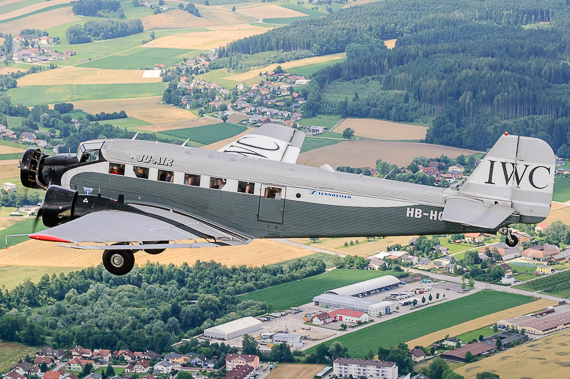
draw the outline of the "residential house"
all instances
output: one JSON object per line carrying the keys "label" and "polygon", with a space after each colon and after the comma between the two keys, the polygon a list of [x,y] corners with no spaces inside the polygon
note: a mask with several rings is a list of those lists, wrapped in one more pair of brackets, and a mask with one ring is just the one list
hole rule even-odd
{"label": "residential house", "polygon": [[84,379],[102,379],[102,375],[101,375],[97,373],[92,373],[84,377]]}
{"label": "residential house", "polygon": [[110,362],[112,355],[111,351],[107,349],[94,349],[93,352],[93,358],[100,360],[98,361],[106,362]]}
{"label": "residential house", "polygon": [[521,244],[530,242],[532,239],[532,237],[528,234],[523,232],[517,231],[513,232],[512,231],[512,235],[517,237],[518,239]]}
{"label": "residential house", "polygon": [[512,275],[506,275],[501,279],[501,283],[507,285],[513,285],[516,281],[515,277]]}
{"label": "residential house", "polygon": [[351,377],[358,378],[363,377],[377,379],[375,378],[392,379],[398,379],[398,365],[394,362],[382,361],[366,360],[346,358],[337,358],[333,363],[333,374],[340,378],[346,378]]}
{"label": "residential house", "polygon": [[321,134],[325,132],[327,128],[320,126],[312,126],[309,128],[309,132],[308,134],[312,135],[316,135]]}
{"label": "residential house", "polygon": [[380,271],[381,267],[385,265],[385,264],[384,260],[381,259],[376,257],[372,257],[368,265],[369,269],[378,271],[379,269]]}
{"label": "residential house", "polygon": [[152,376],[154,375],[148,374],[144,376],[140,379],[156,379],[156,377]]}
{"label": "residential house", "polygon": [[159,362],[154,366],[153,375],[157,375],[168,374],[173,370],[172,363],[168,362],[165,360]]}
{"label": "residential house", "polygon": [[43,45],[48,45],[53,43],[54,41],[55,40],[51,37],[47,36],[41,36],[43,37],[39,37],[39,42]]}
{"label": "residential house", "polygon": [[489,245],[478,250],[480,252],[485,253],[487,249],[493,254],[497,252],[502,256],[502,260],[508,260],[520,257],[522,254],[522,248],[518,245],[512,248],[507,246],[505,242],[501,242]]}
{"label": "residential house", "polygon": [[463,173],[465,169],[465,167],[464,166],[460,164],[455,164],[457,165],[452,165],[448,167],[448,172],[452,173],[455,172]]}
{"label": "residential house", "polygon": [[407,254],[400,257],[402,262],[405,263],[412,263],[410,264],[415,265],[418,263],[418,259],[416,256]]}
{"label": "residential house", "polygon": [[553,273],[555,270],[552,266],[544,265],[538,265],[536,268],[535,273],[536,275],[540,275],[549,274]]}
{"label": "residential house", "polygon": [[181,356],[172,358],[172,363],[176,365],[182,365],[187,363],[191,361],[191,356],[194,354],[188,354],[186,355],[182,354]]}
{"label": "residential house", "polygon": [[457,345],[457,343],[462,344],[462,341],[459,339],[455,337],[449,337],[442,342],[442,344],[451,347],[456,347]]}
{"label": "residential house", "polygon": [[163,64],[155,64],[154,69],[157,70],[162,70],[166,69],[166,66]]}
{"label": "residential house", "polygon": [[183,357],[183,356],[184,355],[172,352],[165,355],[163,359],[167,362],[172,364],[174,363],[174,359],[179,359]]}
{"label": "residential house", "polygon": [[71,359],[70,361],[65,364],[65,369],[71,371],[82,371],[86,364],[96,365],[95,364],[95,362],[91,360],[85,360],[78,357]]}
{"label": "residential house", "polygon": [[489,256],[483,252],[479,251],[478,254],[479,259],[483,262],[487,262],[489,260]]}
{"label": "residential house", "polygon": [[301,118],[302,120],[302,114],[298,112],[294,112],[291,117],[291,120],[296,121],[300,120]]}
{"label": "residential house", "polygon": [[556,262],[562,262],[567,263],[570,259],[570,247],[559,253],[553,256],[552,255],[552,260]]}
{"label": "residential house", "polygon": [[535,232],[538,233],[543,233],[551,226],[545,223],[540,223],[535,226]]}
{"label": "residential house", "polygon": [[437,268],[437,267],[434,262],[427,258],[422,258],[418,263],[418,268],[424,270],[429,270]]}
{"label": "residential house", "polygon": [[411,246],[414,246],[416,243],[418,239],[417,237],[413,237],[409,242],[408,244]]}
{"label": "residential house", "polygon": [[432,251],[436,251],[441,254],[445,255],[449,255],[449,248],[441,246],[442,245],[436,244],[438,245],[433,246],[431,250]]}
{"label": "residential house", "polygon": [[135,358],[134,353],[128,349],[126,350],[121,350],[116,353],[118,354],[114,354],[117,358],[121,359],[119,358],[123,357],[124,361],[128,362],[132,362]]}
{"label": "residential house", "polygon": [[194,365],[198,365],[203,366],[207,364],[207,358],[202,354],[200,354],[192,358],[191,363]]}
{"label": "residential house", "polygon": [[485,234],[483,233],[466,233],[465,236],[465,241],[471,243],[481,243],[483,242],[485,238]]}
{"label": "residential house", "polygon": [[35,134],[30,132],[22,132],[21,135],[22,140],[25,142],[31,143],[35,143],[36,139],[37,138]]}
{"label": "residential house", "polygon": [[130,373],[134,373],[139,374],[144,373],[148,373],[151,367],[150,363],[143,359],[134,364],[129,364],[125,370],[125,372]]}
{"label": "residential house", "polygon": [[540,245],[534,246],[523,251],[522,256],[523,258],[542,262],[547,262],[551,260],[553,256],[558,254],[560,252],[559,248],[555,245],[547,244],[543,244],[545,245]]}
{"label": "residential house", "polygon": [[325,313],[318,314],[318,315],[313,318],[312,322],[315,324],[320,325],[324,325],[329,323],[335,321],[335,317],[332,316],[325,312]]}
{"label": "residential house", "polygon": [[36,356],[39,357],[49,357],[53,358],[56,362],[63,358],[66,354],[66,352],[62,350],[54,349],[50,346],[45,346],[36,352]]}
{"label": "residential house", "polygon": [[147,350],[141,357],[144,359],[149,360],[158,359],[162,356],[161,355],[150,350]]}
{"label": "residential house", "polygon": [[255,368],[259,367],[260,363],[259,356],[255,355],[235,354],[226,354],[226,370],[231,370],[240,366],[247,365],[251,366],[251,367]]}
{"label": "residential house", "polygon": [[410,352],[412,360],[415,362],[419,362],[425,360],[427,356],[425,352],[423,350],[419,349],[412,349]]}
{"label": "residential house", "polygon": [[[60,379],[63,371],[48,371],[44,373],[43,379]],[[14,379],[16,379],[15,377]]]}
{"label": "residential house", "polygon": [[28,379],[23,375],[22,375],[15,371],[12,371],[7,374],[6,373],[5,379]]}
{"label": "residential house", "polygon": [[246,365],[242,366],[240,366],[231,370],[227,372],[225,378],[228,379],[245,379],[252,378],[254,369],[253,367]]}
{"label": "residential house", "polygon": [[35,366],[33,366],[27,362],[24,361],[10,367],[11,370],[16,372],[21,375],[29,375],[31,370]]}
{"label": "residential house", "polygon": [[284,126],[288,127],[293,128],[295,123],[291,120],[287,120],[285,121],[284,122]]}
{"label": "residential house", "polygon": [[501,267],[502,267],[505,273],[505,275],[512,275],[512,270],[511,266],[505,263],[500,264],[500,266]]}
{"label": "residential house", "polygon": [[463,268],[462,267],[454,263],[450,263],[445,266],[446,272],[453,274],[457,274],[459,269]]}
{"label": "residential house", "polygon": [[46,363],[46,365],[50,366],[54,362],[52,357],[35,357],[34,362],[35,365],[41,365],[42,363]]}

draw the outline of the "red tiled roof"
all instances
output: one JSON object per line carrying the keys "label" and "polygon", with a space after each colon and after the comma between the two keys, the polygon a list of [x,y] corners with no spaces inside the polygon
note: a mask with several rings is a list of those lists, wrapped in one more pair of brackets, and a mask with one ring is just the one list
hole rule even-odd
{"label": "red tiled roof", "polygon": [[254,355],[250,355],[234,354],[227,354],[226,357],[226,361],[230,361],[234,359],[239,358],[244,360],[247,362],[254,362],[256,357],[258,356]]}
{"label": "red tiled roof", "polygon": [[340,309],[332,312],[328,312],[331,317],[335,317],[337,315],[353,317],[360,318],[360,317],[365,314],[362,312],[352,310]]}

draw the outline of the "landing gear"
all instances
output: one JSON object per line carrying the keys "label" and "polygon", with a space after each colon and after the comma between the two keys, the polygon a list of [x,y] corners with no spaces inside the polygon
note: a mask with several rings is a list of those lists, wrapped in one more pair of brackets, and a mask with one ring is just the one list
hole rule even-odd
{"label": "landing gear", "polygon": [[[161,253],[165,251],[164,247],[163,249],[142,249],[147,253],[152,255],[156,255]],[[142,245],[147,244],[168,244],[168,241],[155,241],[151,242],[146,242]]]}
{"label": "landing gear", "polygon": [[124,275],[130,272],[134,266],[135,262],[134,256],[132,251],[126,250],[105,250],[103,254],[103,263],[105,267],[111,274],[121,276],[119,275]]}
{"label": "landing gear", "polygon": [[506,236],[505,241],[506,245],[511,248],[517,246],[519,242],[519,240],[517,236],[513,235],[512,234],[511,230],[507,228],[501,228],[498,232]]}

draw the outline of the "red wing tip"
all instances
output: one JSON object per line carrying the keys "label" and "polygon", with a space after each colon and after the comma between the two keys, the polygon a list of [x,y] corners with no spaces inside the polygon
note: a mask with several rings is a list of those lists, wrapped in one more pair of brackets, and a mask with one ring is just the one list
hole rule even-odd
{"label": "red wing tip", "polygon": [[37,240],[55,242],[72,243],[72,241],[67,240],[57,237],[49,235],[37,234],[31,234],[33,235],[29,235],[29,238],[35,239]]}

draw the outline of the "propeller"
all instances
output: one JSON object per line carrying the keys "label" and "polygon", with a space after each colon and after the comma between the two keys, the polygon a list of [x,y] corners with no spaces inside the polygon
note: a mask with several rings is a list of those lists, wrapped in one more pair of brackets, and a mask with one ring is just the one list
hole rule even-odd
{"label": "propeller", "polygon": [[42,201],[42,206],[38,209],[33,225],[32,229],[32,233],[35,233],[36,229],[39,219],[42,215],[42,211],[43,203]]}

